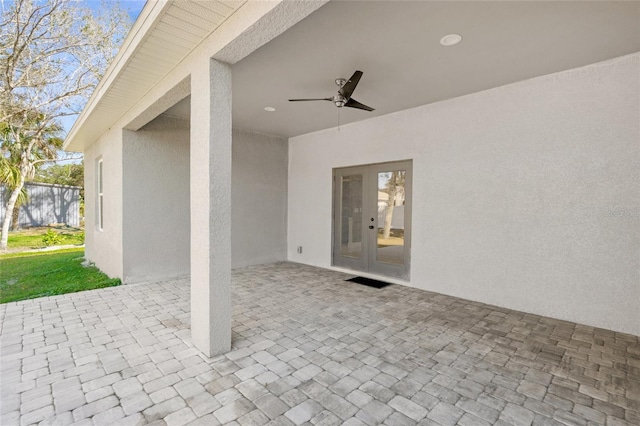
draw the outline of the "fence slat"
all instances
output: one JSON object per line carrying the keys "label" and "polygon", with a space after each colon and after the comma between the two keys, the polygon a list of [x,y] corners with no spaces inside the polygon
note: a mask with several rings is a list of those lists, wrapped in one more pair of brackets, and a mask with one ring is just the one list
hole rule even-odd
{"label": "fence slat", "polygon": [[[34,183],[26,183],[25,186],[28,196],[28,201],[21,206],[19,214],[19,227],[46,226],[53,223],[63,223],[76,228],[80,225],[79,206],[79,195],[80,187]],[[1,197],[0,220],[4,220],[6,201],[11,194],[3,185],[0,189]]]}

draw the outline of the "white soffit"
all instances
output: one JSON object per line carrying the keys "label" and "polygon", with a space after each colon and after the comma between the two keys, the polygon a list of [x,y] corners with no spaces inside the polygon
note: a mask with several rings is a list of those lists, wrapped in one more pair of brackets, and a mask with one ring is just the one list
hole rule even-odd
{"label": "white soffit", "polygon": [[176,0],[171,2],[157,1],[148,1],[126,39],[120,51],[91,97],[87,105],[69,133],[64,148],[71,151],[76,150],[80,151],[88,144],[93,142],[177,65],[197,46],[247,1],[219,0],[193,1]]}

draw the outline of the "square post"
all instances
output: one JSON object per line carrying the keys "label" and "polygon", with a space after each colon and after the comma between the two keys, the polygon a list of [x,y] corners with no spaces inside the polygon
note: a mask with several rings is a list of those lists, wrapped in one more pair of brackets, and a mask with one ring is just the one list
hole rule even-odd
{"label": "square post", "polygon": [[231,66],[208,58],[192,70],[191,81],[190,154],[191,286],[191,334],[193,344],[208,357],[228,352],[231,347],[231,151],[232,147]]}

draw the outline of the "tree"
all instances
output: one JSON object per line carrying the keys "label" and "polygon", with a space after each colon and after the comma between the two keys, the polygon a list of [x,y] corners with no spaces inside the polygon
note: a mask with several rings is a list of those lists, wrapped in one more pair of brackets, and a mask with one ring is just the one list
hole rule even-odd
{"label": "tree", "polygon": [[[11,212],[27,178],[33,177],[36,170],[42,163],[56,160],[62,144],[61,119],[76,116],[82,109],[112,59],[130,27],[130,17],[117,3],[104,3],[98,11],[93,11],[81,2],[70,0],[16,0],[5,8],[4,3],[0,23],[0,121],[3,130],[2,149],[2,175],[15,174],[15,180],[5,211]],[[6,249],[11,215],[6,214],[3,222],[0,243],[0,250]]]}
{"label": "tree", "polygon": [[[0,152],[2,152],[2,173],[0,177],[0,182],[4,184],[11,194],[7,202],[7,206],[2,228],[3,236],[8,235],[8,231],[11,220],[15,218],[15,207],[27,201],[24,189],[25,181],[34,177],[35,172],[39,164],[56,158],[57,152],[62,146],[63,141],[59,136],[62,128],[54,123],[44,127],[42,122],[43,118],[42,114],[38,114],[27,119],[27,126],[14,127],[7,123],[0,123]],[[20,133],[27,128],[41,129],[37,132]]]}
{"label": "tree", "polygon": [[78,164],[73,163],[71,164],[54,164],[37,171],[33,179],[34,182],[38,182],[61,185],[77,186],[82,187],[84,183],[84,167],[82,163]]}
{"label": "tree", "polygon": [[[19,180],[20,174],[18,168],[13,165],[5,156],[0,156],[0,185],[6,187],[8,191],[13,192]],[[27,193],[26,188],[23,187],[21,191],[17,195],[12,215],[12,221],[13,225],[12,230],[16,227],[19,215],[19,207],[27,201]],[[16,211],[18,212],[18,217],[16,212]]]}
{"label": "tree", "polygon": [[386,193],[388,194],[383,231],[383,239],[389,239],[391,234],[391,228],[393,219],[393,215],[399,193],[399,189],[403,189],[405,184],[405,176],[406,172],[402,171],[392,171],[389,179],[386,184]]}

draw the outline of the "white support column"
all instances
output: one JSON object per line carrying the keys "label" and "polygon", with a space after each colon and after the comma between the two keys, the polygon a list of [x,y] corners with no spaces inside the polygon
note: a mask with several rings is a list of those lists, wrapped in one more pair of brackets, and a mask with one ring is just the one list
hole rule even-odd
{"label": "white support column", "polygon": [[212,59],[206,59],[193,70],[191,77],[190,181],[191,233],[191,332],[193,344],[209,357],[228,352],[231,347],[231,151],[232,147],[231,66]]}

